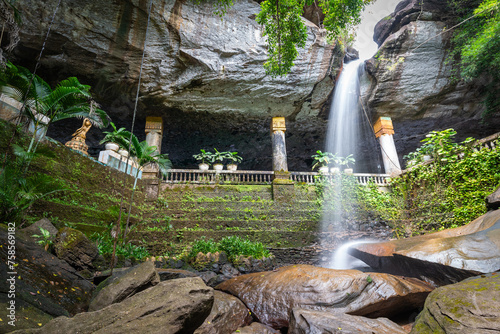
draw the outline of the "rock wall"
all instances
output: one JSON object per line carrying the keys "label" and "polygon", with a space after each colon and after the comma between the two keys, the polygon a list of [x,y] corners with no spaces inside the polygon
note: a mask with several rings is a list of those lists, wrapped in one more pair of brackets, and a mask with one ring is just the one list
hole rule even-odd
{"label": "rock wall", "polygon": [[374,40],[379,44],[379,49],[375,57],[367,61],[367,70],[370,75],[363,88],[363,100],[370,110],[374,120],[380,116],[392,117],[396,133],[394,137],[400,158],[404,155],[418,147],[425,134],[433,130],[441,130],[452,127],[457,131],[460,140],[470,136],[481,138],[499,131],[500,117],[493,115],[483,122],[482,115],[485,107],[481,104],[485,97],[484,87],[489,79],[485,77],[470,83],[453,82],[454,62],[447,61],[451,44],[451,32],[442,32],[452,25],[453,11],[447,7],[447,1],[433,0],[405,0],[399,3],[394,13],[380,21],[375,28]]}
{"label": "rock wall", "polygon": [[[343,58],[342,52],[326,42],[325,33],[307,19],[308,35],[306,47],[301,50],[292,72],[285,78],[272,78],[266,75],[262,65],[266,59],[266,44],[255,18],[260,8],[257,2],[246,0],[237,0],[222,19],[214,14],[212,4],[184,0],[154,1],[147,40],[142,76],[136,133],[142,135],[146,115],[163,116],[166,130],[162,147],[164,152],[169,152],[176,168],[194,166],[192,154],[198,153],[200,148],[225,150],[231,148],[239,151],[245,159],[244,168],[271,169],[271,142],[269,136],[270,119],[274,116],[286,116],[288,123],[290,169],[310,169],[305,160],[318,149],[322,149],[329,97]],[[61,4],[55,17],[38,73],[54,82],[68,76],[78,76],[83,82],[91,84],[99,102],[119,126],[130,126],[146,30],[148,0],[132,0],[112,2],[72,0]],[[22,65],[31,66],[39,53],[57,1],[51,0],[44,1],[24,0],[16,3],[23,16],[21,42],[14,53]],[[64,122],[62,127],[53,126],[49,134],[65,141],[77,126],[75,122]],[[95,129],[88,135],[91,153],[96,151],[102,133]]]}

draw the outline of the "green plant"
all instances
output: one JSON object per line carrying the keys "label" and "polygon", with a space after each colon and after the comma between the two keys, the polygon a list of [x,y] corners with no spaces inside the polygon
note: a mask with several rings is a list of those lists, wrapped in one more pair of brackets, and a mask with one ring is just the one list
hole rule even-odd
{"label": "green plant", "polygon": [[214,253],[218,251],[218,246],[216,242],[212,239],[208,239],[208,240],[204,237],[202,237],[202,238],[192,243],[191,249],[188,255],[188,257],[192,258],[196,258],[197,254],[201,252],[201,253],[206,254],[210,252],[210,253]]}
{"label": "green plant", "polygon": [[221,164],[226,158],[226,152],[220,152],[215,148],[214,147],[215,152],[210,156],[209,160],[211,164]]}
{"label": "green plant", "polygon": [[33,237],[41,239],[37,241],[37,243],[43,246],[46,252],[53,243],[53,237],[51,236],[49,231],[41,227],[39,227],[41,234],[42,235],[39,235],[35,234],[31,236]]}
{"label": "green plant", "polygon": [[219,250],[224,251],[232,261],[235,261],[239,255],[247,256],[251,256],[257,259],[271,256],[270,255],[269,251],[264,247],[262,243],[258,242],[253,242],[247,239],[243,239],[237,236],[229,236],[221,239],[219,243]]}
{"label": "green plant", "polygon": [[315,161],[313,165],[312,164],[312,169],[313,171],[316,167],[320,167],[327,166],[332,163],[338,163],[338,158],[335,154],[328,152],[322,152],[321,150],[317,150],[315,154],[311,156],[314,160]]}
{"label": "green plant", "polygon": [[123,149],[128,150],[129,146],[129,140],[131,135],[132,134],[123,127],[119,129],[117,129],[114,123],[110,121],[110,126],[111,126],[113,130],[111,131],[105,131],[103,132],[105,135],[103,139],[98,143],[100,144],[111,143],[116,143],[119,147]]}
{"label": "green plant", "polygon": [[193,155],[193,159],[194,158],[201,163],[206,164],[210,164],[212,163],[212,159],[213,153],[205,151],[204,149],[200,149],[201,153]]}
{"label": "green plant", "polygon": [[350,165],[355,163],[355,159],[354,159],[352,154],[349,155],[345,157],[341,157],[339,161],[339,164],[343,166],[346,166],[346,168],[350,168]]}
{"label": "green plant", "polygon": [[230,162],[234,164],[241,163],[241,162],[243,159],[242,157],[238,155],[238,152],[224,152],[225,154],[225,159],[229,160]]}

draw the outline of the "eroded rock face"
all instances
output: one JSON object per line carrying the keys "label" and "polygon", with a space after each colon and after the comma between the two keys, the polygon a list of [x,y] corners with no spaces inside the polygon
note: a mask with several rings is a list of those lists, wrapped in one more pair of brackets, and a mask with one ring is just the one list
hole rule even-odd
{"label": "eroded rock face", "polygon": [[377,273],[365,273],[355,270],[337,270],[321,268],[307,265],[296,265],[281,268],[276,271],[243,275],[222,283],[215,288],[230,293],[241,299],[258,319],[262,323],[277,329],[289,327],[289,313],[294,308],[301,308],[329,312],[345,313],[373,317],[388,316],[420,307],[423,303],[427,295],[433,288],[422,281]]}
{"label": "eroded rock face", "polygon": [[355,334],[361,333],[384,334],[406,334],[407,332],[401,327],[387,318],[372,319],[359,316],[326,312],[322,312],[302,309],[294,309],[291,314],[290,325],[288,334],[313,334],[332,333]]}
{"label": "eroded rock face", "polygon": [[498,333],[500,330],[500,273],[494,273],[492,274],[471,278],[459,283],[438,288],[429,295],[423,310],[419,315],[411,332],[415,334],[440,333],[458,334],[459,333]]}
{"label": "eroded rock face", "polygon": [[492,272],[500,269],[500,209],[489,212],[464,226],[457,228],[410,238],[379,243],[363,244],[353,246],[348,252],[352,255],[362,260],[375,269],[394,274],[416,277],[423,279],[437,285],[456,283],[468,277],[474,276],[481,272]]}
{"label": "eroded rock face", "polygon": [[96,312],[81,313],[72,318],[62,317],[54,319],[41,328],[19,331],[15,333],[45,333],[50,334],[87,333],[103,334],[140,333],[191,333],[202,324],[205,318],[209,315],[213,302],[213,290],[205,285],[200,278],[185,278],[166,281],[162,282],[127,299],[120,303],[114,304]]}
{"label": "eroded rock face", "polygon": [[394,137],[400,158],[420,145],[419,141],[431,130],[442,130],[451,127],[458,131],[458,140],[471,136],[479,139],[498,131],[499,117],[489,117],[485,123],[481,123],[481,115],[484,109],[484,87],[490,80],[485,77],[467,84],[453,81],[452,67],[454,62],[447,61],[451,44],[451,33],[442,33],[450,25],[453,12],[447,5],[447,1],[433,0],[426,1],[404,0],[398,5],[393,14],[379,22],[376,26],[374,40],[379,44],[380,48],[375,57],[367,61],[367,69],[371,79],[363,85],[363,99],[375,117],[386,116],[393,118],[395,133]]}
{"label": "eroded rock face", "polygon": [[[163,116],[166,127],[163,145],[168,151],[175,165],[190,163],[195,166],[191,156],[203,148],[217,147],[225,151],[233,144],[249,164],[260,165],[264,162],[249,154],[260,146],[268,146],[270,151],[269,127],[271,116],[285,116],[298,141],[288,146],[292,151],[296,145],[303,151],[304,141],[314,142],[318,133],[324,131],[329,99],[343,55],[326,42],[325,33],[307,20],[308,37],[305,49],[301,49],[293,70],[286,78],[273,78],[265,75],[264,65],[267,47],[255,18],[260,9],[257,2],[246,0],[236,1],[222,20],[213,13],[212,3],[178,0],[153,3],[151,22],[147,38],[140,96],[138,131],[142,136],[145,115]],[[48,77],[76,75],[92,85],[105,109],[110,111],[116,124],[129,126],[142,54],[147,18],[147,1],[106,2],[77,0],[61,4],[42,60],[41,74]],[[24,16],[20,44],[14,54],[26,62],[38,54],[47,25],[57,0],[43,2],[28,0],[18,4]],[[95,139],[89,133],[86,143],[96,147]],[[257,135],[256,142],[249,142],[249,138]],[[57,129],[59,136],[70,136]],[[318,149],[319,145],[311,148],[311,153]]]}

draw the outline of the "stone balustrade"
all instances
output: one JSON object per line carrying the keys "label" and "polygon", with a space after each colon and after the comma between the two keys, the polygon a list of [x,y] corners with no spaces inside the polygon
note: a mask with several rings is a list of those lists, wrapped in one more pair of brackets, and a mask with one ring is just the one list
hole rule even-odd
{"label": "stone balustrade", "polygon": [[[224,183],[247,184],[271,184],[275,173],[271,171],[248,171],[244,170],[238,171],[232,171],[224,170],[220,171],[210,170],[205,171],[201,170],[183,169],[171,169],[163,180],[163,182],[172,184],[179,183],[206,184]],[[290,172],[291,180],[298,183],[314,184],[323,180],[330,182],[334,182],[337,174],[328,173],[324,174],[314,172]],[[366,185],[371,182],[380,187],[389,187],[389,175],[385,174],[377,174],[355,173],[351,175],[356,178],[357,182],[362,185]]]}

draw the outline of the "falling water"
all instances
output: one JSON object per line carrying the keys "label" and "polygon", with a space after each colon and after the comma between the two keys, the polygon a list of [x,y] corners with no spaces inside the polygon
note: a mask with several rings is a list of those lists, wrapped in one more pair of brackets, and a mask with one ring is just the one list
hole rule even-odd
{"label": "falling water", "polygon": [[356,147],[360,132],[360,114],[358,111],[358,105],[360,82],[359,78],[364,69],[364,62],[361,60],[356,60],[344,65],[344,68],[336,85],[331,107],[326,140],[326,151],[334,153],[343,157],[353,154],[356,159],[357,156]]}
{"label": "falling water", "polygon": [[[337,82],[332,103],[329,117],[325,151],[337,154],[337,156],[344,157],[352,154],[358,162],[360,153],[358,149],[361,139],[363,120],[362,115],[359,109],[360,77],[363,73],[364,69],[364,63],[361,59],[344,65],[344,68]],[[325,198],[325,203],[323,212],[322,225],[323,232],[331,232],[322,240],[322,244],[326,249],[335,246],[340,246],[338,238],[347,230],[350,228],[349,223],[342,215],[341,199],[342,197],[342,188],[339,181],[341,177],[337,176],[337,180],[329,190],[333,197]],[[349,262],[346,251],[348,246],[337,247],[336,255],[329,261],[324,264],[328,267],[338,269],[347,269],[358,264]]]}

